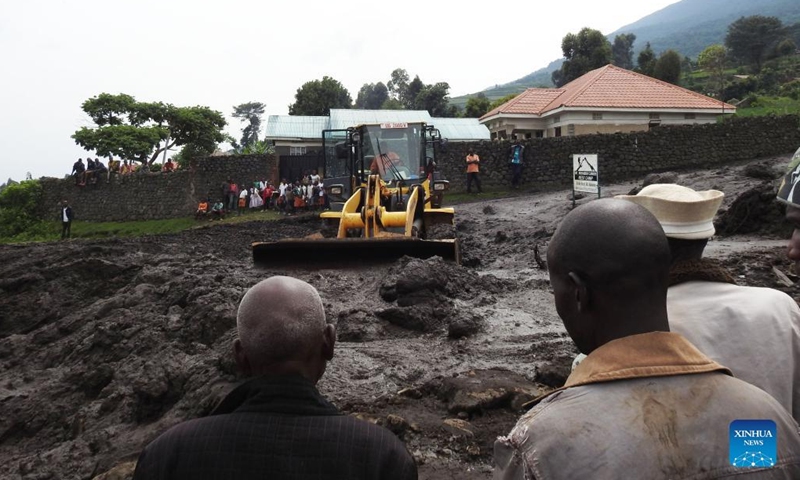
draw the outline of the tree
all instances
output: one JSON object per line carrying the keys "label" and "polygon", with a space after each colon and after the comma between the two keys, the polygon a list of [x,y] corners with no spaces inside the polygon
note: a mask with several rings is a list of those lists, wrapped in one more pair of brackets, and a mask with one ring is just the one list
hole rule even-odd
{"label": "tree", "polygon": [[376,84],[364,84],[360,90],[355,103],[355,108],[366,109],[381,109],[383,105],[389,98],[389,93],[387,87],[381,81]]}
{"label": "tree", "polygon": [[261,123],[261,118],[264,113],[266,105],[259,102],[248,102],[233,107],[234,109],[232,116],[248,123],[242,130],[241,146],[246,147],[258,141]]}
{"label": "tree", "polygon": [[453,117],[457,116],[458,111],[457,107],[449,105],[448,97],[449,91],[449,84],[445,82],[439,82],[432,85],[424,85],[416,97],[414,104],[414,109],[427,110],[432,117]]}
{"label": "tree", "polygon": [[756,72],[761,71],[762,61],[768,49],[774,48],[776,42],[782,38],[785,34],[782,22],[776,17],[767,17],[759,15],[742,17],[730,24],[725,39],[725,45],[729,50],[731,57],[745,64],[753,65]]}
{"label": "tree", "polygon": [[97,127],[82,127],[71,136],[78,145],[103,157],[115,157],[150,164],[154,162],[161,153],[172,148],[190,144],[210,152],[216,148],[217,144],[226,138],[222,130],[226,124],[224,116],[219,112],[203,106],[185,107],[178,107],[160,102],[149,103],[136,101],[133,97],[125,94],[114,95],[103,93],[82,103],[82,108],[92,119]]}
{"label": "tree", "polygon": [[797,46],[791,38],[785,38],[776,45],[775,50],[775,55],[779,57],[788,56],[794,54],[797,50]]}
{"label": "tree", "polygon": [[581,76],[590,71],[611,63],[612,57],[611,44],[600,31],[584,27],[577,35],[570,33],[565,36],[562,41],[562,50],[565,60],[560,69],[553,73],[552,78],[553,82],[559,87]]}
{"label": "tree", "polygon": [[647,42],[645,47],[639,54],[637,58],[637,71],[645,75],[653,76],[657,59],[654,51],[653,51],[649,42]]}
{"label": "tree", "polygon": [[464,116],[468,118],[479,118],[490,110],[490,102],[483,92],[479,92],[476,96],[469,98],[466,103]]}
{"label": "tree", "polygon": [[715,93],[720,96],[724,86],[724,74],[726,58],[726,49],[722,45],[716,44],[706,48],[698,55],[698,64],[703,70],[707,71],[711,79],[712,86],[716,89]]}
{"label": "tree", "polygon": [[615,37],[612,49],[613,64],[622,68],[630,70],[633,69],[633,45],[636,38],[636,35],[632,33],[620,34]]}
{"label": "tree", "polygon": [[14,237],[30,229],[40,222],[38,215],[38,206],[43,190],[38,180],[26,180],[18,183],[10,181],[7,186],[0,191],[0,238]]}
{"label": "tree", "polygon": [[417,108],[417,98],[421,91],[425,88],[425,84],[420,80],[419,76],[415,76],[415,78],[409,83],[405,87],[399,100],[402,102],[406,109],[413,109]]}
{"label": "tree", "polygon": [[661,53],[655,65],[653,74],[654,78],[673,84],[678,84],[681,76],[681,62],[682,62],[680,54],[673,50],[669,49]]}
{"label": "tree", "polygon": [[409,82],[409,76],[405,69],[397,68],[391,74],[391,80],[387,83],[387,87],[390,97],[393,99],[402,101]]}
{"label": "tree", "polygon": [[352,108],[352,99],[346,88],[338,81],[325,75],[322,80],[316,80],[310,81],[302,85],[297,91],[295,97],[295,103],[289,105],[289,115],[328,116],[331,109],[335,109],[339,108],[348,109]]}
{"label": "tree", "polygon": [[400,100],[393,98],[389,98],[382,104],[381,109],[388,110],[401,110],[405,108],[403,104]]}

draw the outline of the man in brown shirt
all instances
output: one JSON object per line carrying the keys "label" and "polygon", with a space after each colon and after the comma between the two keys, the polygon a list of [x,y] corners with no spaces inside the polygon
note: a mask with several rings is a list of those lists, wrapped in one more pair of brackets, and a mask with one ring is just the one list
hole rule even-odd
{"label": "man in brown shirt", "polygon": [[[602,199],[580,206],[566,216],[548,245],[547,259],[556,308],[569,334],[581,352],[588,355],[569,377],[565,386],[537,400],[535,406],[523,416],[509,434],[495,441],[495,479],[643,479],[690,478],[697,480],[724,478],[800,479],[800,431],[788,412],[766,392],[730,376],[730,371],[704,355],[679,334],[669,332],[666,301],[671,256],[666,237],[656,218],[641,206],[618,199]],[[732,461],[730,428],[735,420],[756,419],[774,422],[777,458],[744,467]]]}

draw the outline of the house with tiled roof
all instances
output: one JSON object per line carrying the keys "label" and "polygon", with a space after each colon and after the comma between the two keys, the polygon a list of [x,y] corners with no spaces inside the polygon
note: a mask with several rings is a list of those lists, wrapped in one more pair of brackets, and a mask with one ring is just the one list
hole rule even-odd
{"label": "house with tiled roof", "polygon": [[662,125],[674,125],[708,123],[715,123],[718,116],[734,114],[736,110],[734,106],[678,86],[609,64],[586,74],[559,88],[530,88],[511,100],[483,115],[478,121],[488,128],[492,139],[572,136],[588,134],[643,131]]}

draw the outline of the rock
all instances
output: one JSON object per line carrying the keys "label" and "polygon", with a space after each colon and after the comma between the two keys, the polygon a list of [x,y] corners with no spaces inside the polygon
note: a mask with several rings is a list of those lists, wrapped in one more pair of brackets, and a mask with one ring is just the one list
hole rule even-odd
{"label": "rock", "polygon": [[468,437],[474,437],[475,434],[473,430],[473,426],[469,422],[462,419],[456,418],[449,418],[444,420],[442,425],[445,430],[452,434],[457,436]]}
{"label": "rock", "polygon": [[476,370],[450,377],[444,378],[428,384],[425,388],[434,390],[439,398],[447,403],[448,411],[461,416],[461,411],[467,414],[487,410],[506,408],[512,408],[512,404],[519,404],[515,399],[522,394],[526,400],[538,396],[541,391],[540,387],[518,374],[509,371],[497,369]]}
{"label": "rock", "polygon": [[135,461],[131,461],[127,462],[121,463],[111,469],[97,476],[93,477],[93,480],[129,480],[133,475],[137,462]]}
{"label": "rock", "polygon": [[762,163],[748,164],[743,170],[743,174],[747,177],[764,180],[773,180],[781,176],[782,172],[777,171],[771,167]]}
{"label": "rock", "polygon": [[387,429],[388,429],[397,435],[399,435],[406,431],[409,427],[409,423],[402,417],[394,414],[387,414],[385,421],[385,425]]}
{"label": "rock", "polygon": [[484,328],[486,323],[484,318],[477,314],[467,314],[467,312],[461,312],[464,314],[451,320],[448,325],[448,337],[456,339],[470,336],[479,332]]}
{"label": "rock", "polygon": [[482,210],[484,214],[488,215],[492,215],[496,214],[496,210],[490,205],[486,205]]}

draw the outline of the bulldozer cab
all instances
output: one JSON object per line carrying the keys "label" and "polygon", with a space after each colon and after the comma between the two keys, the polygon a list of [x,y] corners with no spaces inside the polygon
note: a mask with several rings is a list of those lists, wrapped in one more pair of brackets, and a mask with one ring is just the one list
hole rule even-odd
{"label": "bulldozer cab", "polygon": [[388,187],[420,183],[426,179],[426,166],[435,163],[436,145],[442,143],[441,133],[436,129],[424,123],[395,122],[363,125],[341,130],[323,130],[323,148],[325,163],[325,177],[324,182],[333,203],[341,203],[351,196],[354,190],[364,185],[369,174],[378,174]]}

